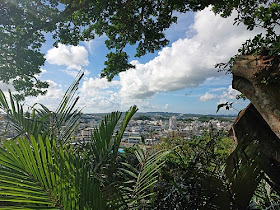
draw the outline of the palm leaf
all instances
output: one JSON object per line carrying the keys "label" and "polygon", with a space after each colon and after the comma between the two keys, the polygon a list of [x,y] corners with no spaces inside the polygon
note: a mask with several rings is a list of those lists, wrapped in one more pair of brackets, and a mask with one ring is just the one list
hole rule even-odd
{"label": "palm leaf", "polygon": [[14,208],[37,209],[105,209],[105,203],[101,193],[98,180],[93,177],[89,172],[88,165],[82,162],[78,155],[74,155],[72,146],[62,145],[57,145],[57,142],[51,141],[47,138],[43,141],[40,135],[36,141],[34,137],[28,138],[19,138],[16,140],[5,141],[2,148],[0,148],[0,206],[7,208],[13,207]]}
{"label": "palm leaf", "polygon": [[[92,140],[82,145],[83,148],[86,148],[87,156],[89,158],[93,158],[94,164],[94,172],[99,172],[105,165],[110,166],[114,168],[116,159],[118,154],[119,144],[120,146],[121,139],[129,121],[136,112],[138,107],[132,106],[126,113],[123,120],[121,121],[122,112],[113,112],[110,114],[105,116],[104,120],[100,123],[99,127],[94,129],[92,136]],[[110,167],[107,167],[108,171]],[[110,169],[112,171],[115,169]],[[112,172],[107,172],[110,173]]]}
{"label": "palm leaf", "polygon": [[[23,135],[29,136],[32,135],[36,136],[40,134],[42,134],[42,126],[46,121],[45,119],[40,117],[36,115],[36,110],[32,110],[32,112],[26,111],[28,112],[24,113],[23,106],[23,105],[13,98],[13,97],[10,90],[9,93],[9,99],[10,103],[8,103],[8,101],[1,89],[0,92],[0,108],[4,114],[5,114],[8,121],[8,122],[11,126],[17,133],[15,137]],[[6,127],[9,128],[9,126]]]}
{"label": "palm leaf", "polygon": [[[1,166],[0,177],[1,201],[6,202],[11,206],[25,206],[29,208],[55,208],[59,209],[62,207],[66,209],[75,209],[78,204],[79,190],[75,188],[75,181],[73,163],[69,158],[67,147],[62,148],[57,146],[55,141],[51,141],[47,138],[43,141],[40,135],[36,141],[34,137],[28,138],[19,138],[16,140],[5,141],[0,151],[0,168]],[[70,200],[74,202],[66,202]]]}
{"label": "palm leaf", "polygon": [[118,169],[122,175],[123,172],[131,178],[125,184],[127,183],[126,187],[122,186],[118,187],[123,191],[124,198],[129,208],[140,209],[147,203],[152,202],[154,194],[153,189],[154,184],[158,182],[158,174],[160,170],[165,163],[164,159],[169,153],[169,151],[160,151],[150,155],[150,154],[143,150],[139,147],[136,147],[135,154],[139,162],[138,168],[134,168],[130,165],[126,163],[123,163],[124,167]]}
{"label": "palm leaf", "polygon": [[[76,93],[79,83],[83,76],[83,73],[79,73],[76,78],[76,79],[68,89],[65,94],[55,112],[50,111],[47,107],[42,104],[37,103],[30,107],[28,111],[24,112],[23,105],[19,103],[19,101],[14,98],[10,91],[9,92],[10,99],[9,97],[10,104],[4,94],[0,89],[0,109],[5,113],[6,117],[12,128],[16,130],[17,134],[14,138],[24,135],[27,137],[32,136],[30,135],[36,136],[40,135],[53,137],[57,139],[63,140],[63,142],[71,141],[71,139],[79,124],[79,121],[81,114],[80,110],[74,108],[79,98],[76,95]],[[40,105],[40,108],[36,109],[35,106]]]}
{"label": "palm leaf", "polygon": [[41,107],[36,111],[42,119],[48,117],[48,124],[46,125],[48,130],[48,135],[57,139],[59,139],[65,142],[71,141],[76,130],[78,126],[81,115],[81,111],[79,109],[75,109],[75,106],[79,99],[79,98],[76,94],[78,87],[79,83],[83,77],[84,73],[80,72],[79,73],[74,81],[67,90],[57,108],[54,112],[50,111],[47,107],[42,104],[35,104],[33,106],[39,105]]}

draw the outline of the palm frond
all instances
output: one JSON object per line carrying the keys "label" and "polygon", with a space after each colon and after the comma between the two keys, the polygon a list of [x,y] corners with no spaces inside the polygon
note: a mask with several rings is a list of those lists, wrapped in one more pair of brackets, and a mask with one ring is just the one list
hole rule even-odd
{"label": "palm frond", "polygon": [[124,185],[120,186],[120,190],[122,190],[124,195],[126,195],[125,198],[128,208],[140,209],[148,203],[152,203],[154,194],[153,188],[154,184],[158,182],[158,174],[160,170],[165,163],[165,158],[169,153],[169,151],[160,151],[153,154],[149,154],[148,152],[144,150],[139,147],[136,147],[135,154],[139,162],[138,168],[135,168],[129,164],[123,163],[123,167],[118,168],[119,172],[131,178],[125,182]]}
{"label": "palm frond", "polygon": [[[9,91],[9,103],[8,101],[1,89],[0,91],[0,108],[2,112],[4,112],[9,124],[17,133],[17,134],[14,138],[24,135],[28,136],[32,135],[36,136],[43,133],[43,125],[46,121],[46,118],[38,116],[36,113],[36,110],[32,110],[30,114],[30,111],[24,112],[23,105],[21,104],[16,100],[14,98],[11,93],[11,91]],[[9,126],[6,127],[9,128]]]}
{"label": "palm frond", "polygon": [[99,127],[94,129],[92,136],[92,141],[88,142],[83,145],[87,152],[87,157],[93,159],[95,163],[94,165],[95,167],[93,170],[96,172],[100,171],[100,168],[104,167],[104,165],[115,167],[115,163],[118,153],[118,151],[122,136],[128,123],[137,110],[137,106],[132,106],[126,113],[123,120],[121,122],[122,112],[113,112],[110,114],[105,116],[104,120],[100,123]]}
{"label": "palm frond", "polygon": [[105,204],[99,186],[99,182],[90,174],[86,164],[82,163],[79,157],[74,154],[72,146],[62,145],[58,145],[57,142],[48,138],[42,140],[40,135],[36,141],[34,137],[28,138],[19,138],[16,140],[5,141],[2,148],[0,148],[0,207],[7,207],[11,206],[14,208],[18,207],[36,209],[105,209]]}
{"label": "palm frond", "polygon": [[[49,117],[47,126],[48,128],[48,135],[55,138],[60,140],[65,143],[72,140],[73,135],[75,132],[79,124],[79,120],[81,116],[81,112],[79,109],[75,109],[75,106],[79,99],[79,98],[76,94],[77,89],[80,82],[84,74],[85,73],[79,72],[74,81],[67,90],[59,104],[58,108],[54,112],[50,111],[47,107],[42,104],[38,104],[41,108],[37,111],[42,118],[47,116]],[[32,106],[35,107],[36,104]]]}
{"label": "palm frond", "polygon": [[[17,100],[13,96],[9,90],[9,101],[0,89],[0,108],[4,113],[9,122],[11,127],[18,133],[14,138],[24,135],[27,137],[32,136],[30,135],[36,136],[40,135],[53,137],[60,140],[64,142],[70,141],[79,124],[79,121],[81,114],[80,110],[74,108],[79,98],[76,94],[77,89],[79,83],[83,76],[83,73],[79,73],[76,79],[68,89],[65,94],[55,112],[50,111],[47,107],[42,104],[36,103],[25,112],[22,104]],[[37,109],[35,107],[37,104],[41,107]]]}
{"label": "palm frond", "polygon": [[262,177],[262,168],[265,164],[266,159],[260,154],[259,149],[260,151],[260,144],[256,141],[254,141],[244,147],[241,142],[237,147],[234,152],[228,157],[225,170],[228,179],[231,184],[231,189],[235,196],[235,200],[237,205],[241,208],[246,208],[248,205]]}
{"label": "palm frond", "polygon": [[75,182],[73,162],[69,157],[67,146],[62,147],[58,147],[55,141],[51,141],[47,138],[43,141],[40,135],[36,141],[34,137],[28,138],[19,138],[16,140],[5,141],[0,151],[0,177],[1,201],[12,206],[22,206],[30,208],[56,208],[75,209],[78,204],[79,191],[75,186]]}

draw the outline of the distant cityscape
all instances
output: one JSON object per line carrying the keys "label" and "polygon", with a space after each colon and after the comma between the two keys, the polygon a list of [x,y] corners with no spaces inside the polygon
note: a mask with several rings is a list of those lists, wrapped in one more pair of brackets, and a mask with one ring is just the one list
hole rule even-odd
{"label": "distant cityscape", "polygon": [[[187,114],[173,113],[155,112],[153,113],[138,113],[132,118],[127,127],[122,139],[121,144],[122,147],[129,147],[139,143],[151,146],[156,144],[164,138],[174,138],[179,137],[186,140],[190,139],[194,136],[201,136],[205,130],[209,130],[210,127],[219,131],[228,131],[230,128],[236,116],[214,115],[203,115]],[[99,124],[104,118],[105,114],[83,114],[80,121],[80,124],[77,130],[75,141],[87,141],[91,139],[92,134]],[[1,124],[0,131],[5,138],[12,138],[17,134],[16,131],[7,125],[7,121],[3,115],[0,119]]]}
{"label": "distant cityscape", "polygon": [[[205,130],[209,130],[209,127],[221,131],[228,131],[230,128],[236,116],[204,115],[187,114],[171,113],[165,113],[157,112],[155,113],[137,113],[132,119],[129,123],[123,135],[122,141],[121,145],[125,147],[131,146],[140,143],[144,143],[151,146],[154,145],[164,138],[174,138],[179,137],[185,139],[190,139],[194,136],[201,136]],[[77,132],[77,140],[90,140],[92,134],[94,130],[98,125],[104,117],[105,114],[84,114],[81,119],[81,122]]]}

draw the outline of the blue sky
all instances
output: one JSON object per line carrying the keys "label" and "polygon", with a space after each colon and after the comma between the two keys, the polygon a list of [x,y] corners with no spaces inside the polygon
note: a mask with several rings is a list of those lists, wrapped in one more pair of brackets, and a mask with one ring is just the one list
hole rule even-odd
{"label": "blue sky", "polygon": [[[60,99],[67,88],[72,82],[79,69],[83,69],[85,76],[80,85],[79,92],[80,98],[79,105],[85,113],[108,112],[116,110],[125,111],[132,105],[137,104],[140,112],[155,111],[210,114],[215,114],[218,103],[234,101],[234,106],[238,111],[245,107],[249,102],[236,101],[235,97],[239,93],[231,87],[231,76],[223,73],[218,73],[214,66],[218,62],[225,62],[236,53],[238,49],[245,40],[255,35],[258,31],[249,32],[242,24],[233,26],[233,21],[235,14],[226,19],[216,16],[208,9],[196,13],[178,14],[178,23],[173,25],[165,33],[171,44],[161,50],[152,54],[148,54],[140,58],[134,58],[135,46],[130,46],[126,49],[130,57],[130,62],[136,65],[136,69],[131,69],[122,73],[109,83],[104,79],[100,79],[99,75],[104,66],[105,57],[108,52],[104,44],[106,37],[102,36],[88,42],[82,42],[77,46],[68,46],[60,44],[57,49],[52,46],[53,41],[50,35],[46,35],[47,41],[42,48],[42,52],[45,53],[46,62],[42,69],[43,73],[40,75],[40,79],[49,81],[50,87],[47,95],[34,98],[28,97],[26,102],[30,104],[40,102],[51,108],[56,107]],[[227,111],[222,109],[218,114],[238,114],[236,110]]]}

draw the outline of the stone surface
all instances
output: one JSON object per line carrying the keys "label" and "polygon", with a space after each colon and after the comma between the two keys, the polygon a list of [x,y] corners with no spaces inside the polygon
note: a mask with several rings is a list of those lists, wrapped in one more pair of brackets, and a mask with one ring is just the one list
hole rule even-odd
{"label": "stone surface", "polygon": [[236,60],[234,65],[232,69],[233,79],[233,87],[241,92],[249,99],[260,114],[270,127],[275,134],[280,138],[280,73],[279,58],[255,56],[250,55],[248,56],[239,56]]}
{"label": "stone surface", "polygon": [[[280,191],[280,140],[271,129],[269,125],[266,122],[251,102],[239,115],[236,119],[230,131],[231,137],[238,143],[241,148],[241,151],[245,151],[247,146],[252,142],[256,143],[257,148],[253,155],[256,156],[261,157],[262,160],[260,164],[262,169],[270,178]],[[247,158],[252,158],[251,156]]]}

